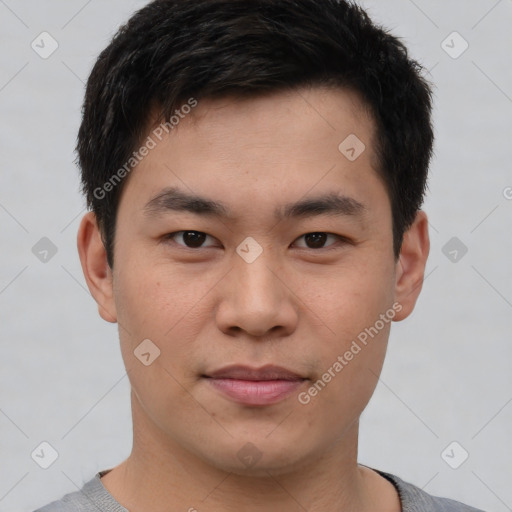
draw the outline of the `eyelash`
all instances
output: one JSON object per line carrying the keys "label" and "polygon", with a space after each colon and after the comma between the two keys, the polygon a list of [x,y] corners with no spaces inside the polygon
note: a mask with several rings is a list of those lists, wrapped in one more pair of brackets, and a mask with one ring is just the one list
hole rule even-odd
{"label": "eyelash", "polygon": [[[326,251],[335,249],[339,247],[340,243],[343,245],[348,244],[352,244],[352,241],[345,237],[334,233],[313,231],[315,232],[309,232],[302,235],[297,239],[299,239],[312,234],[322,234],[335,237],[339,243],[334,243],[328,246],[318,248],[300,247],[300,249],[304,249],[311,250],[316,252],[321,251]],[[207,249],[212,247],[189,247],[185,245],[179,244],[171,240],[177,235],[185,233],[191,233],[202,234],[208,236],[212,237],[206,233],[200,231],[190,230],[183,230],[174,232],[164,235],[163,239],[166,241],[170,241],[175,243],[181,247],[189,250],[196,251],[199,249]]]}

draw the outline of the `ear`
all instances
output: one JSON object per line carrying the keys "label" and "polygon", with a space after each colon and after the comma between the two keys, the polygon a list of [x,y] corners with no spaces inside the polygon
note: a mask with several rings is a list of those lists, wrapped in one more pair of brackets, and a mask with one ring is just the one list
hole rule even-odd
{"label": "ear", "polygon": [[113,288],[113,280],[112,271],[108,265],[106,251],[101,237],[101,233],[94,212],[88,212],[82,219],[78,232],[77,241],[77,245],[82,268],[88,287],[93,297],[97,303],[100,316],[105,320],[113,323],[117,322],[117,316],[114,299]]}
{"label": "ear", "polygon": [[399,257],[396,267],[395,300],[403,307],[394,317],[394,321],[401,321],[410,315],[413,310],[418,297],[421,292],[426,264],[430,248],[430,244],[428,230],[428,221],[426,213],[420,210],[417,214],[415,220],[409,229],[405,232]]}

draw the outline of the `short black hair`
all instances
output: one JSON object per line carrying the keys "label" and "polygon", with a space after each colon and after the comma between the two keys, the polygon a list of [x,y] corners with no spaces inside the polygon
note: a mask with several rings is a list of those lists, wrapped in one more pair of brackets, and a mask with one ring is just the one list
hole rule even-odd
{"label": "short black hair", "polygon": [[405,45],[385,29],[375,24],[359,5],[343,0],[155,0],[136,13],[119,30],[97,60],[88,79],[77,144],[78,162],[81,169],[82,189],[86,196],[88,208],[94,211],[101,231],[109,265],[112,269],[117,208],[127,172],[137,164],[132,155],[147,133],[151,112],[159,112],[159,120],[167,124],[180,104],[202,99],[240,95],[251,97],[274,91],[292,90],[305,86],[333,86],[357,91],[374,119],[376,131],[377,172],[385,184],[392,208],[394,256],[398,259],[404,233],[412,223],[423,202],[433,143],[431,86],[422,74],[423,68],[409,56]]}

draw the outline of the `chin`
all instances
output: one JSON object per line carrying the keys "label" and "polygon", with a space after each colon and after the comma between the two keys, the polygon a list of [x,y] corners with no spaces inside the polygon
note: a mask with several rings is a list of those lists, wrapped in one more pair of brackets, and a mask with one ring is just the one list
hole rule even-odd
{"label": "chin", "polygon": [[[309,459],[307,447],[302,443],[297,443],[288,436],[280,437],[276,435],[275,439],[271,440],[260,432],[259,434],[230,438],[228,444],[216,442],[209,443],[208,450],[200,455],[206,463],[223,471],[242,476],[265,477],[281,475],[294,472]],[[311,453],[317,453],[312,446]],[[211,449],[212,445],[216,448]],[[284,435],[287,432],[283,430]]]}

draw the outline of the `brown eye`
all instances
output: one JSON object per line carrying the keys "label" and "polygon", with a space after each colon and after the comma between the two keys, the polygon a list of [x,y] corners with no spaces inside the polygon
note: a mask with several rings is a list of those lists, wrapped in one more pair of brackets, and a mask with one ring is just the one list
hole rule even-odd
{"label": "brown eye", "polygon": [[185,243],[188,247],[194,247],[192,248],[200,247],[203,243],[206,237],[206,234],[200,232],[190,231],[184,231],[183,234],[183,239]]}
{"label": "brown eye", "polygon": [[305,235],[305,240],[307,245],[311,248],[320,248],[324,245],[328,235],[325,233],[310,233]]}
{"label": "brown eye", "polygon": [[335,243],[332,243],[327,246],[325,244],[329,237],[333,237],[339,240],[344,240],[341,236],[329,233],[323,232],[312,232],[301,236],[298,240],[300,239],[304,239],[306,246],[298,246],[302,248],[315,249],[319,249],[330,248]]}
{"label": "brown eye", "polygon": [[[206,238],[210,236],[205,233],[197,231],[180,231],[172,233],[165,236],[165,239],[174,241],[178,244],[192,249],[201,248],[206,239]],[[177,241],[181,238],[182,242]]]}

